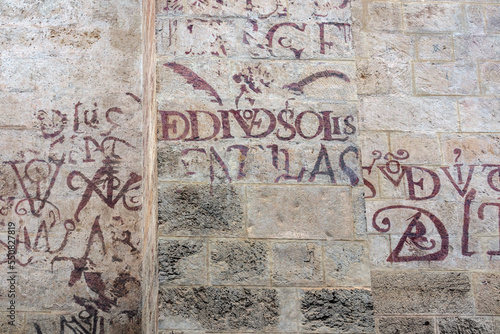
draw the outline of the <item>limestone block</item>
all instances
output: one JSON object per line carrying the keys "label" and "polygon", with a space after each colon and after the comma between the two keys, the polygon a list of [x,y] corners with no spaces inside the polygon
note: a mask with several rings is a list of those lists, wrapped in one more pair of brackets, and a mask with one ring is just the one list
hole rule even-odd
{"label": "limestone block", "polygon": [[496,98],[466,98],[459,101],[459,107],[462,130],[468,132],[500,132],[500,114],[496,111],[500,106],[500,99]]}
{"label": "limestone block", "polygon": [[[360,126],[361,130],[401,131],[448,131],[453,132],[458,130],[458,118],[455,102],[445,98],[417,97],[408,97],[404,98],[396,97],[364,97],[360,104]],[[441,110],[437,114],[435,110]]]}
{"label": "limestone block", "polygon": [[473,95],[479,93],[479,87],[477,77],[477,71],[475,67],[467,64],[453,63],[427,63],[419,62],[414,64],[415,85],[417,94],[422,95]]}
{"label": "limestone block", "polygon": [[[444,162],[449,165],[453,165],[458,155],[453,153],[456,148],[461,149],[460,161],[467,164],[497,164],[500,151],[498,147],[499,136],[495,134],[442,134],[441,139],[442,150],[444,157]],[[475,123],[481,128],[485,128],[478,122],[468,122],[474,126]],[[468,116],[464,111],[464,113],[468,119],[474,118],[474,115]],[[493,127],[497,127],[495,123],[491,121]],[[486,116],[488,120],[492,116]]]}
{"label": "limestone block", "polygon": [[380,333],[389,334],[409,333],[418,334],[434,334],[434,322],[435,322],[433,318],[399,318],[384,317],[378,319],[378,328]]}
{"label": "limestone block", "polygon": [[325,243],[325,271],[326,283],[331,286],[370,286],[369,259],[368,249],[365,243],[361,242],[337,241]]}
{"label": "limestone block", "polygon": [[370,59],[361,59],[356,61],[357,69],[357,74],[358,94],[363,95],[382,95],[390,93],[392,84],[393,77],[398,73],[391,72],[386,61],[372,58]]}
{"label": "limestone block", "polygon": [[163,184],[159,190],[159,209],[158,220],[160,233],[164,235],[189,236],[197,236],[195,235],[207,236],[211,235],[218,236],[240,236],[243,232],[244,201],[243,196],[242,189],[229,185],[221,185],[217,186],[188,184],[183,185],[167,184]]}
{"label": "limestone block", "polygon": [[485,6],[486,22],[487,22],[486,27],[487,32],[490,34],[496,34],[500,33],[500,7],[496,5],[488,5],[490,6]]}
{"label": "limestone block", "polygon": [[[353,221],[351,193],[349,187],[332,187],[310,186],[293,187],[281,186],[248,186],[247,190],[248,216],[248,233],[251,238],[259,238],[330,239],[346,239],[353,237]],[[318,209],[313,211],[309,208],[319,205]]]}
{"label": "limestone block", "polygon": [[343,333],[347,332],[362,333],[375,333],[373,313],[373,305],[371,291],[363,289],[329,289],[313,290],[305,289],[300,291],[301,309],[302,315],[301,326],[302,330],[323,333]]}
{"label": "limestone block", "polygon": [[388,255],[392,251],[390,247],[390,240],[389,236],[381,235],[375,235],[369,234],[367,238],[369,247],[368,248],[370,253],[369,256],[371,268],[388,268],[392,267],[392,263],[387,260]]}
{"label": "limestone block", "polygon": [[480,34],[484,33],[485,29],[485,24],[484,7],[480,5],[466,5],[465,8],[466,16],[466,20],[468,24],[468,27],[467,31],[473,34]]}
{"label": "limestone block", "polygon": [[208,57],[212,56],[224,58],[234,56],[238,54],[238,43],[235,38],[240,35],[235,32],[241,29],[234,20],[225,21],[217,20],[183,19],[160,19],[157,23],[156,27],[157,37],[157,51],[159,57],[172,57],[178,59],[198,57]]}
{"label": "limestone block", "polygon": [[210,242],[210,280],[212,285],[222,285],[226,284],[235,285],[269,285],[269,247],[265,242],[259,241],[233,240],[216,240]]}
{"label": "limestone block", "polygon": [[451,35],[423,35],[418,38],[417,42],[418,52],[418,58],[422,60],[443,61],[450,61],[454,59],[453,41]]}
{"label": "limestone block", "polygon": [[477,313],[481,315],[500,315],[500,275],[496,274],[489,274],[486,273],[482,274],[474,274],[474,281],[476,294],[475,297],[476,301]]}
{"label": "limestone block", "polygon": [[481,88],[484,94],[489,95],[496,95],[500,94],[500,62],[486,62],[480,65],[481,77]]}
{"label": "limestone block", "polygon": [[336,22],[334,21],[343,22],[347,22],[351,17],[351,10],[350,2],[343,0],[333,1],[323,0],[315,1],[289,0],[289,11],[290,19],[295,21],[310,20]]}
{"label": "limestone block", "polygon": [[207,272],[206,263],[207,251],[206,242],[199,239],[190,240],[186,239],[168,239],[160,238],[158,248],[159,279],[160,284],[173,285],[207,284]]}
{"label": "limestone block", "polygon": [[465,318],[459,317],[451,318],[438,318],[438,324],[439,332],[442,333],[496,333],[494,326],[493,320],[491,318],[481,317],[463,317]]}
{"label": "limestone block", "polygon": [[214,331],[246,330],[251,331],[260,331],[269,330],[277,327],[279,323],[280,310],[282,302],[276,289],[249,288],[219,287],[173,288],[161,287],[159,293],[159,329],[191,330],[202,329]]}
{"label": "limestone block", "polygon": [[319,285],[323,283],[323,251],[321,243],[315,243],[311,242],[305,243],[299,242],[274,243],[272,256],[273,260],[272,284],[278,286],[297,285],[304,286]]}
{"label": "limestone block", "polygon": [[491,60],[500,58],[500,36],[496,35],[471,35],[465,34],[463,35],[455,35],[454,37],[455,55],[456,59],[466,60],[467,61],[472,62],[478,59],[486,59]]}
{"label": "limestone block", "polygon": [[466,273],[454,272],[433,272],[417,271],[395,272],[372,271],[371,275],[375,312],[382,314],[432,314],[436,313],[449,314],[473,314],[474,310],[471,282],[469,277]]}
{"label": "limestone block", "polygon": [[242,44],[246,51],[248,56],[252,58],[303,59],[318,59],[345,60],[354,58],[353,41],[351,30],[353,28],[349,22],[337,21],[321,22],[310,20],[304,22],[298,21],[278,20],[277,19],[262,21],[248,20],[244,26]]}
{"label": "limestone block", "polygon": [[410,154],[408,158],[404,160],[404,164],[413,165],[441,165],[440,143],[437,135],[433,134],[424,134],[420,133],[416,134],[412,133],[405,133],[397,132],[390,134],[390,139],[392,151],[395,152],[399,150],[406,150]]}
{"label": "limestone block", "polygon": [[455,32],[462,31],[461,21],[462,11],[459,3],[441,3],[437,4],[417,3],[403,3],[403,14],[404,26],[408,32],[419,33]]}
{"label": "limestone block", "polygon": [[400,31],[402,23],[401,20],[401,3],[383,2],[372,2],[368,4],[368,19],[367,28],[371,30],[378,31],[380,30],[385,31]]}

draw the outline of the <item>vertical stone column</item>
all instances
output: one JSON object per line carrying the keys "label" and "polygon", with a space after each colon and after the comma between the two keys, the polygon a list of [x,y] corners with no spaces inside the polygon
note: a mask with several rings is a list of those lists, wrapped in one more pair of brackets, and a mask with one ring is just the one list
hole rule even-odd
{"label": "vertical stone column", "polygon": [[193,333],[260,332],[290,333],[315,331],[329,333],[374,333],[374,326],[362,191],[362,182],[357,141],[358,130],[356,76],[351,28],[351,11],[348,1],[269,1],[175,0],[157,2],[157,64],[159,216],[159,328],[162,333],[176,331]]}
{"label": "vertical stone column", "polygon": [[141,6],[139,1],[118,0],[88,1],[37,1],[8,0],[0,2],[0,169],[0,333],[139,333],[141,323],[142,199],[142,127]]}

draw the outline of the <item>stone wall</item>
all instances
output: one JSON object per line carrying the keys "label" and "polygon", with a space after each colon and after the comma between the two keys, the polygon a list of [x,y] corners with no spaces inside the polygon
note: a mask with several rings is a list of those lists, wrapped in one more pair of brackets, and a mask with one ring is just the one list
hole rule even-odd
{"label": "stone wall", "polygon": [[500,333],[500,149],[500,5],[496,1],[450,2],[339,0],[125,0],[59,1],[7,0],[0,2],[0,228],[0,332],[45,334],[112,333],[206,334],[211,333]]}
{"label": "stone wall", "polygon": [[142,155],[142,72],[141,3],[133,0],[105,1],[35,1],[1,0],[0,5],[0,160],[0,332],[45,334],[66,333],[139,333],[141,329],[142,234],[143,224],[141,205]]}
{"label": "stone wall", "polygon": [[498,199],[500,162],[498,151],[500,124],[499,95],[500,73],[499,5],[488,1],[473,3],[449,2],[363,2],[353,3],[353,15],[356,19],[354,34],[356,57],[360,128],[360,142],[365,190],[367,227],[371,264],[371,279],[375,312],[380,333],[494,333],[500,332],[498,320],[499,310],[500,264]]}

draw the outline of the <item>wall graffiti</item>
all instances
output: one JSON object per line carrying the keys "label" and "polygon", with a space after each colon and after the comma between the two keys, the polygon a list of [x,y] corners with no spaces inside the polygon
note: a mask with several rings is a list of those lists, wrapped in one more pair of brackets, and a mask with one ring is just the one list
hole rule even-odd
{"label": "wall graffiti", "polygon": [[[129,166],[130,153],[136,157],[140,155],[137,145],[141,138],[120,137],[121,122],[133,116],[140,107],[141,99],[131,93],[125,93],[122,98],[128,107],[116,105],[100,109],[97,101],[86,107],[80,102],[75,103],[72,112],[38,110],[34,115],[35,125],[39,132],[41,146],[47,145],[47,150],[27,150],[17,154],[17,158],[3,162],[3,171],[12,173],[15,186],[5,187],[0,198],[0,227],[14,221],[17,228],[13,253],[21,275],[28,275],[32,268],[45,268],[54,274],[64,268],[72,268],[66,283],[68,291],[62,286],[58,287],[75,305],[74,309],[82,309],[75,315],[60,316],[60,333],[106,333],[114,318],[125,316],[135,328],[140,323],[138,310],[140,291],[140,278],[136,276],[140,265],[141,238],[136,235],[136,226],[140,222],[141,198],[140,193],[142,177],[137,167]],[[8,242],[0,235],[0,266],[8,262]],[[35,322],[33,326],[37,333],[46,333],[40,323]],[[89,216],[100,203],[104,204],[99,215]],[[87,245],[81,254],[77,254],[83,239]],[[102,159],[102,165],[95,164],[97,159]]]}
{"label": "wall graffiti", "polygon": [[[449,238],[456,237],[456,233],[451,233],[446,229],[448,217],[442,215],[438,212],[431,212],[424,208],[437,200],[446,201],[443,197],[455,193],[457,197],[453,201],[461,204],[462,230],[453,232],[459,232],[461,247],[460,252],[463,257],[470,257],[475,255],[479,252],[470,250],[471,228],[494,223],[498,225],[498,236],[500,242],[500,203],[491,200],[498,197],[500,190],[500,165],[488,164],[466,165],[458,162],[462,152],[459,148],[454,149],[456,163],[452,166],[424,167],[405,163],[410,157],[410,153],[405,150],[399,150],[394,153],[389,152],[384,155],[379,151],[372,151],[372,161],[370,165],[362,167],[364,173],[365,199],[373,199],[381,196],[378,192],[379,186],[373,177],[378,169],[383,180],[389,181],[394,190],[398,189],[404,191],[404,199],[416,206],[392,205],[380,208],[373,214],[371,223],[374,229],[381,233],[388,233],[395,224],[400,224],[401,237],[386,260],[390,262],[435,261],[444,261],[449,253]],[[395,222],[383,215],[389,211],[397,212]],[[490,257],[500,255],[499,249],[491,249],[486,252]],[[403,247],[410,248],[413,255],[400,256]],[[433,226],[433,234],[429,233],[429,226]],[[424,218],[428,223],[421,222]],[[440,237],[435,241],[434,236]],[[434,249],[438,251],[429,252]]]}

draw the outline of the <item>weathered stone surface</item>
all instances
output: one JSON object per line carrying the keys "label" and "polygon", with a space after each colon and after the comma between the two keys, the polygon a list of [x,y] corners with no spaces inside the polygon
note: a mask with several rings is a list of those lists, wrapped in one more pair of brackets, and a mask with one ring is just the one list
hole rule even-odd
{"label": "weathered stone surface", "polygon": [[264,242],[259,241],[233,240],[218,240],[210,242],[210,282],[214,285],[220,284],[253,285],[267,285],[269,282],[269,246]]}
{"label": "weathered stone surface", "polygon": [[370,286],[370,278],[368,250],[365,244],[361,242],[335,241],[325,243],[325,275],[327,284],[333,286]]}
{"label": "weathered stone surface", "polygon": [[483,318],[479,317],[469,318],[461,318],[458,317],[454,318],[438,318],[438,326],[440,334],[454,333],[467,334],[490,334],[496,333],[493,322],[491,318]]}
{"label": "weathered stone surface", "polygon": [[283,285],[296,285],[301,286],[320,285],[323,281],[323,266],[322,245],[318,243],[287,242],[289,243],[274,243],[272,256],[273,258],[273,267],[272,280],[273,284],[278,286]]}
{"label": "weathered stone surface", "polygon": [[474,311],[472,289],[471,283],[468,274],[457,272],[418,272],[414,271],[396,272],[373,271],[371,274],[372,282],[372,287],[375,309],[375,313],[386,314],[410,314],[414,313],[421,314],[437,313],[450,314],[472,314]]}
{"label": "weathered stone surface", "polygon": [[483,315],[500,315],[500,274],[474,274],[475,288],[476,293],[475,297],[476,301],[477,313]]}
{"label": "weathered stone surface", "polygon": [[423,334],[434,334],[434,318],[394,318],[380,318],[378,321],[378,329],[380,333],[387,334],[398,334],[402,333]]}
{"label": "weathered stone surface", "polygon": [[361,333],[375,333],[372,297],[369,290],[355,289],[322,289],[320,290],[302,290],[300,296],[302,317],[301,326],[302,330],[333,333],[342,333],[346,332]]}
{"label": "weathered stone surface", "polygon": [[488,32],[492,34],[496,34],[500,33],[500,10],[499,6],[495,6],[489,5],[490,6],[485,6],[486,20],[487,23],[486,28]]}
{"label": "weathered stone surface", "polygon": [[432,4],[420,3],[403,3],[403,14],[405,26],[408,32],[423,33],[428,32],[432,33],[441,32],[446,32],[461,31],[461,17],[462,13],[460,5],[456,3]]}
{"label": "weathered stone surface", "polygon": [[197,185],[193,184],[177,185],[169,185],[165,184],[159,191],[159,228],[166,235],[228,235],[237,236],[243,234],[243,201],[241,191],[237,188],[233,186],[217,185]]}
{"label": "weathered stone surface", "polygon": [[[248,214],[248,233],[250,237],[259,238],[263,237],[270,238],[293,238],[342,239],[351,237],[353,233],[353,226],[351,198],[350,188],[344,187],[321,187],[303,186],[299,187],[277,186],[247,186]],[[320,203],[318,210],[310,209]]]}
{"label": "weathered stone surface", "polygon": [[448,35],[423,35],[417,40],[418,56],[421,60],[445,61],[449,61],[453,59],[454,54],[452,36]]}
{"label": "weathered stone surface", "polygon": [[160,239],[158,249],[159,277],[160,284],[177,284],[181,285],[186,284],[207,284],[207,279],[206,256],[207,258],[206,242],[202,240],[170,239]]}
{"label": "weathered stone surface", "polygon": [[481,88],[485,95],[496,95],[500,94],[500,64],[497,62],[486,62],[481,64],[480,68],[481,74]]}
{"label": "weathered stone surface", "polygon": [[160,329],[205,329],[215,331],[243,330],[258,331],[268,330],[277,327],[279,319],[280,301],[278,297],[278,293],[275,289],[199,287],[201,288],[160,288],[159,301],[160,323]]}
{"label": "weathered stone surface", "polygon": [[[459,101],[459,108],[461,120],[461,126],[463,131],[472,132],[500,132],[500,116],[496,111],[500,106],[500,99],[491,97],[493,98],[466,98]],[[470,148],[469,151],[473,151]]]}
{"label": "weathered stone surface", "polygon": [[401,12],[401,3],[383,2],[373,2],[368,5],[368,28],[372,30],[393,31],[398,31],[401,27],[402,23]]}
{"label": "weathered stone surface", "polygon": [[477,78],[477,67],[466,64],[454,63],[423,63],[415,63],[414,67],[415,75],[415,83],[417,94],[422,95],[476,95],[479,91],[479,86]]}
{"label": "weathered stone surface", "polygon": [[[455,102],[444,98],[434,98],[424,97],[420,98],[412,97],[403,98],[397,97],[385,97],[369,97],[363,99],[360,105],[360,126],[362,130],[403,131],[449,131],[453,132],[458,130],[458,120]],[[435,110],[440,110],[440,113],[436,114]]]}
{"label": "weathered stone surface", "polygon": [[[0,315],[2,321],[0,321],[0,332],[7,334],[12,334],[25,333],[27,332],[26,325],[24,319],[24,313],[16,312],[15,318],[14,325],[8,323],[14,319],[9,318],[9,312],[1,312]],[[2,301],[3,305],[7,305],[8,301]]]}

